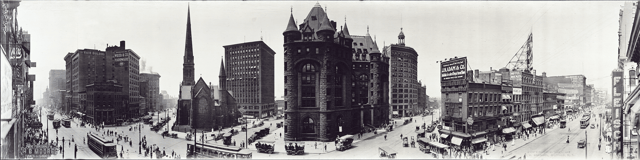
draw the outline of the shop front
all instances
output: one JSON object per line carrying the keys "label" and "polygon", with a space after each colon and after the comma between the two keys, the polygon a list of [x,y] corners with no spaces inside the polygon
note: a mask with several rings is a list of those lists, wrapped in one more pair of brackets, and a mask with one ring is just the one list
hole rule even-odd
{"label": "shop front", "polygon": [[502,130],[502,136],[504,141],[509,141],[513,139],[513,135],[515,134],[516,130],[516,129],[512,127],[508,127],[503,129]]}

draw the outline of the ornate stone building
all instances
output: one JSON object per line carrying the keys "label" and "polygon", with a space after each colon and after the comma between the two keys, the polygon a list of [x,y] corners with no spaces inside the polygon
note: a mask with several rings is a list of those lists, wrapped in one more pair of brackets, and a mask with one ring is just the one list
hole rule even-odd
{"label": "ornate stone building", "polygon": [[[358,133],[365,127],[377,126],[388,122],[388,88],[388,58],[382,55],[370,37],[357,41],[350,35],[346,23],[338,32],[336,22],[330,20],[320,5],[316,4],[301,24],[297,27],[292,14],[284,32],[285,84],[285,102],[284,106],[285,118],[285,140],[298,141],[316,140],[321,141],[330,141],[341,135]],[[369,41],[366,49],[363,43]]]}

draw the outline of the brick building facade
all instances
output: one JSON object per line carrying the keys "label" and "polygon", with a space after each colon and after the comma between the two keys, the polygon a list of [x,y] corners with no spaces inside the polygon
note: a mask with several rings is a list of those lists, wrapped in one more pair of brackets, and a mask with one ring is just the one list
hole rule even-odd
{"label": "brick building facade", "polygon": [[262,118],[267,116],[271,116],[277,113],[274,94],[274,58],[275,52],[262,41],[257,41],[253,42],[249,42],[224,46],[225,50],[225,60],[227,68],[227,82],[225,87],[234,94],[238,102],[238,106],[246,110],[245,115],[250,115],[258,118]]}

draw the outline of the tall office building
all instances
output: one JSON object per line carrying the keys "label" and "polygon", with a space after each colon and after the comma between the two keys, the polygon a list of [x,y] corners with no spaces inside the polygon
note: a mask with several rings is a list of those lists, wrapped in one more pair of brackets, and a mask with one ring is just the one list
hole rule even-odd
{"label": "tall office building", "polygon": [[412,109],[418,105],[418,89],[420,86],[417,79],[417,61],[418,53],[411,47],[405,45],[405,36],[401,27],[401,31],[398,36],[398,43],[385,46],[384,51],[390,53],[390,71],[391,93],[391,101],[390,105],[392,112],[392,116],[397,116],[401,117],[413,115]]}
{"label": "tall office building", "polygon": [[225,60],[227,69],[226,76],[226,89],[233,93],[237,101],[238,105],[247,111],[243,114],[261,118],[277,114],[276,109],[274,93],[274,58],[275,52],[262,41],[257,41],[253,42],[249,42],[224,46],[225,50]]}

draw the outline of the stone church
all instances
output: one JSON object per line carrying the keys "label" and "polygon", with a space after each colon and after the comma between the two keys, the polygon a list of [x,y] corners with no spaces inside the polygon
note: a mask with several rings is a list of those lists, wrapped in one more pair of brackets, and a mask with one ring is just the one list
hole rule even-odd
{"label": "stone church", "polygon": [[194,59],[192,45],[190,14],[188,10],[187,26],[183,70],[183,79],[180,85],[180,93],[178,102],[177,119],[173,127],[173,131],[187,132],[193,129],[206,131],[217,130],[221,128],[233,126],[238,124],[238,119],[241,115],[237,109],[236,101],[232,94],[226,90],[226,74],[223,61],[221,64],[219,75],[219,86],[208,84],[200,77],[196,83],[194,80]]}

